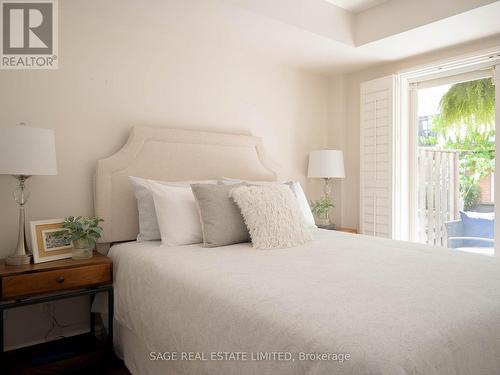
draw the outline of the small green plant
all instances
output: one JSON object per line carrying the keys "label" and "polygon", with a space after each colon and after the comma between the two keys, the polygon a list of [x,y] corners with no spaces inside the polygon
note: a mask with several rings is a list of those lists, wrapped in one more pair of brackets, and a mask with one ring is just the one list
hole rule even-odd
{"label": "small green plant", "polygon": [[310,204],[312,212],[319,218],[326,218],[328,213],[329,209],[334,207],[333,200],[329,197],[325,196],[315,201],[311,201]]}
{"label": "small green plant", "polygon": [[73,241],[77,241],[82,240],[87,241],[93,247],[96,243],[98,239],[102,236],[103,229],[98,224],[104,220],[97,217],[92,218],[88,218],[80,216],[76,217],[71,216],[64,219],[63,228],[69,229],[70,235],[70,239]]}
{"label": "small green plant", "polygon": [[474,209],[480,202],[481,194],[481,189],[480,185],[475,183],[472,179],[464,178],[463,185],[461,185],[461,193],[464,203],[464,211],[470,211]]}

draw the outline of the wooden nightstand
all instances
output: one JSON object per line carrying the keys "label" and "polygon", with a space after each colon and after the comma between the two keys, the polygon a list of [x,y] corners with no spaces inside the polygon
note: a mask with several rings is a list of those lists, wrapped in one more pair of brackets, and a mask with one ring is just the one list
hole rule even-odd
{"label": "wooden nightstand", "polygon": [[321,226],[323,225],[318,225],[318,228],[323,229],[329,230],[333,230],[351,233],[356,234],[358,233],[357,229],[355,228],[342,227],[331,225]]}
{"label": "wooden nightstand", "polygon": [[[0,356],[4,351],[4,341],[3,318],[5,310],[30,305],[86,295],[90,295],[91,303],[97,293],[106,292],[108,296],[108,343],[112,345],[113,329],[113,290],[112,259],[95,252],[91,259],[81,260],[68,259],[44,263],[19,266],[7,266],[1,261],[0,266]],[[91,333],[94,333],[95,324],[94,315],[90,311]]]}

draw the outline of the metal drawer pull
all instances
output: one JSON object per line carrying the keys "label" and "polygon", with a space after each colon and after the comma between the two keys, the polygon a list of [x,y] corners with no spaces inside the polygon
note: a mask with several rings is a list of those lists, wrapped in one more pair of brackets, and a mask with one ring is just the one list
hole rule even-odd
{"label": "metal drawer pull", "polygon": [[65,280],[66,279],[62,276],[59,277],[55,280],[59,283],[63,283]]}

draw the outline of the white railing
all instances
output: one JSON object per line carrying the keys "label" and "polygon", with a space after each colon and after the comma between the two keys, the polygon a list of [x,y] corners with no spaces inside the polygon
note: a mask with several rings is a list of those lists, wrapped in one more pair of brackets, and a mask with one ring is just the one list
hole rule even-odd
{"label": "white railing", "polygon": [[446,246],[446,231],[445,222],[451,220],[458,218],[459,202],[459,185],[458,178],[459,174],[458,163],[458,151],[452,150],[441,150],[432,148],[418,147],[418,160],[417,225],[417,237],[420,242],[438,246]]}

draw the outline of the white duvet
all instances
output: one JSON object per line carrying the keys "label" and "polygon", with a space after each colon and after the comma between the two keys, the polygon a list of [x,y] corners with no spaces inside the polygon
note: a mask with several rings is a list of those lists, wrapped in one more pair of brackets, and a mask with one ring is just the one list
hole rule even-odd
{"label": "white duvet", "polygon": [[[256,250],[245,244],[216,248],[203,248],[199,245],[165,248],[156,243],[130,243],[113,246],[110,253],[115,262],[115,318],[137,335],[151,352],[202,353],[206,360],[164,362],[159,373],[200,374],[436,374],[500,374],[500,259],[409,243],[317,229],[314,241],[300,247],[278,250]],[[350,354],[349,360],[303,361],[299,357],[300,352]],[[247,361],[209,360],[212,352],[247,352]],[[285,360],[254,361],[251,356],[259,352],[284,352]]]}

